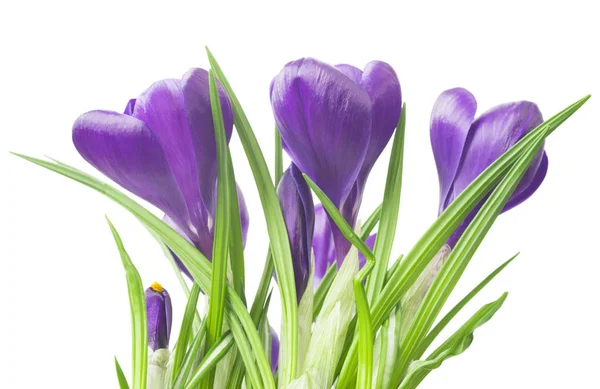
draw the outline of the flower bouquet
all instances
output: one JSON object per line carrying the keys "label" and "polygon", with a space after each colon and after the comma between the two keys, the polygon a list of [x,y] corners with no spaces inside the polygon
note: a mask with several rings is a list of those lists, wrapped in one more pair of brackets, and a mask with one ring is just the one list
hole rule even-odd
{"label": "flower bouquet", "polygon": [[[362,70],[350,65],[331,66],[309,57],[288,63],[271,82],[270,95],[275,122],[275,162],[272,176],[247,117],[221,67],[207,49],[211,70],[192,69],[181,78],[158,81],[126,105],[124,113],[95,110],[78,117],[73,127],[73,143],[83,158],[121,187],[158,207],[165,214],[161,219],[120,190],[62,162],[16,155],[95,189],[122,206],[144,224],[163,248],[188,296],[177,340],[171,339],[172,307],[168,291],[156,281],[146,289],[115,227],[108,221],[125,270],[132,318],[132,373],[127,377],[116,360],[116,372],[120,389],[215,388],[415,388],[447,359],[463,353],[473,341],[473,333],[501,308],[507,293],[478,310],[444,341],[436,339],[468,302],[512,261],[503,263],[442,316],[444,305],[497,216],[529,198],[543,182],[549,164],[543,141],[590,98],[586,96],[544,122],[536,104],[522,101],[500,105],[476,117],[477,103],[470,91],[460,88],[443,91],[432,109],[430,135],[440,186],[439,217],[404,256],[391,253],[399,215],[406,112],[397,75],[389,64],[373,60]],[[259,193],[269,241],[264,268],[256,296],[248,300],[245,290],[245,263],[252,260],[243,253],[250,216],[241,190],[236,184],[234,163],[243,163],[227,147],[234,128],[242,144]],[[389,142],[392,148],[381,203],[363,223],[357,218],[371,169]],[[280,289],[282,317],[280,327],[268,322],[272,287]],[[203,294],[208,299],[207,313],[201,313],[198,301]],[[288,168],[283,168],[283,149],[292,160]]]}

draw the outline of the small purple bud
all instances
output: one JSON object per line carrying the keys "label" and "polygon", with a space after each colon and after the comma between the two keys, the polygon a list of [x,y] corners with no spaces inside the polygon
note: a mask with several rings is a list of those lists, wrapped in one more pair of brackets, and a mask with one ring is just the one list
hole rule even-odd
{"label": "small purple bud", "polygon": [[155,282],[145,291],[145,293],[148,327],[148,345],[154,352],[158,349],[168,349],[169,341],[172,319],[172,313],[171,300],[167,291],[159,283]]}

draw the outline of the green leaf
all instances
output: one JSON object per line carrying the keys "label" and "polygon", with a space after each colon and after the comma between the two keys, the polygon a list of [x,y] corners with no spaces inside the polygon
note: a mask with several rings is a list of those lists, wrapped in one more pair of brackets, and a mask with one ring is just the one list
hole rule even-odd
{"label": "green leaf", "polygon": [[[244,363],[246,372],[246,378],[251,385],[255,388],[262,388],[261,378],[260,378],[258,369],[254,361],[254,353],[244,335],[240,324],[235,317],[230,320],[230,326],[232,333],[238,334],[235,338],[237,349]],[[264,355],[263,345],[261,340],[261,350]]]}
{"label": "green leaf", "polygon": [[[210,294],[210,281],[212,274],[211,264],[196,248],[169,226],[153,214],[115,188],[75,168],[19,154],[13,154],[30,162],[70,178],[100,192],[120,205],[130,212],[147,227],[156,233],[164,243],[168,245],[182,262],[202,289]],[[274,388],[274,381],[270,369],[269,361],[267,360],[256,328],[242,301],[228,284],[227,289],[227,318],[237,317],[253,350],[265,388]]]}
{"label": "green leaf", "polygon": [[354,279],[353,284],[357,310],[359,339],[359,359],[357,375],[358,375],[358,388],[369,389],[372,387],[373,364],[373,334],[368,302],[366,293],[363,287],[361,279]]}
{"label": "green leaf", "polygon": [[207,52],[210,64],[227,92],[234,110],[234,123],[244,149],[256,183],[265,216],[275,270],[276,272],[282,299],[283,330],[282,335],[283,362],[279,371],[279,387],[286,387],[296,376],[297,356],[293,351],[297,349],[298,341],[297,324],[297,304],[292,259],[286,228],[273,182],[270,175],[263,155],[253,131],[241,106],[227,79],[212,54],[207,47]]}
{"label": "green leaf", "polygon": [[375,262],[373,270],[369,277],[366,290],[368,303],[372,303],[376,294],[378,294],[383,286],[396,231],[399,209],[402,181],[404,146],[404,140],[406,117],[406,103],[402,108],[400,119],[394,137],[392,149],[387,175],[381,214],[382,214],[374,247]]}
{"label": "green leaf", "polygon": [[[404,258],[370,309],[374,330],[377,331],[383,322],[399,302],[407,289],[411,286],[433,256],[443,245],[458,226],[466,217],[495,186],[524,152],[538,141],[537,137],[541,135],[546,137],[575,112],[590,98],[589,94],[540,125],[524,137],[480,174],[446,209],[419,240]],[[349,388],[355,376],[357,361],[357,338],[355,337],[341,370],[337,384],[337,389],[345,389]]]}
{"label": "green leaf", "polygon": [[420,343],[428,333],[433,323],[481,242],[504,207],[514,190],[529,167],[533,159],[541,147],[544,138],[543,134],[536,136],[536,142],[526,151],[494,190],[489,198],[484,204],[459,240],[428,291],[415,316],[408,330],[401,348],[401,364],[391,382],[399,383],[403,372],[413,359]]}
{"label": "green leaf", "polygon": [[520,254],[516,254],[497,268],[491,273],[451,309],[427,335],[425,339],[421,343],[416,353],[415,352],[416,358],[420,358],[433,341],[441,332],[446,326],[462,309],[473,298],[510,263]]}
{"label": "green leaf", "polygon": [[128,288],[132,325],[132,339],[133,372],[132,389],[146,389],[148,354],[148,331],[144,290],[142,282],[138,272],[131,260],[124,247],[121,239],[117,231],[108,218],[106,218],[120,254],[124,269],[125,269]]}
{"label": "green leaf", "polygon": [[277,127],[275,127],[275,154],[274,152],[275,157],[274,168],[275,176],[274,180],[275,186],[277,186],[283,174],[282,140],[281,136]]}
{"label": "green leaf", "polygon": [[181,367],[176,375],[174,373],[174,378],[172,388],[175,389],[182,389],[186,384],[194,366],[198,359],[202,357],[201,347],[206,335],[206,327],[207,321],[206,318],[201,322],[201,326],[199,330],[196,334],[186,354]]}
{"label": "green leaf", "polygon": [[[216,341],[221,335],[223,327],[223,321],[225,306],[225,298],[227,279],[227,271],[230,225],[231,223],[232,191],[235,191],[235,182],[232,183],[231,170],[229,167],[227,143],[219,97],[214,74],[212,69],[209,73],[209,82],[210,96],[216,143],[218,166],[217,200],[214,233],[214,239],[212,256],[213,272],[211,280],[211,292],[207,320],[207,347],[211,348]],[[208,382],[213,382],[210,377]]]}
{"label": "green leaf", "polygon": [[115,358],[115,366],[118,380],[120,389],[129,389],[129,386],[126,378],[116,357]]}
{"label": "green leaf", "polygon": [[243,237],[236,181],[230,152],[227,148],[227,154],[228,162],[227,166],[229,170],[229,177],[231,177],[231,185],[229,185],[231,202],[231,217],[229,243],[229,255],[231,267],[232,281],[234,289],[246,305],[245,290],[245,265],[244,252]]}
{"label": "green leaf", "polygon": [[380,332],[381,344],[379,351],[379,358],[376,359],[377,365],[377,374],[374,378],[375,384],[375,388],[387,388],[389,385],[389,381],[393,371],[396,367],[401,333],[402,315],[402,310],[399,304],[395,310],[384,323]]}
{"label": "green leaf", "polygon": [[346,239],[364,255],[368,263],[374,262],[375,258],[373,253],[365,243],[363,239],[356,234],[333,203],[327,196],[307,175],[303,173],[303,177],[322,204],[328,214],[337,226]]}
{"label": "green leaf", "polygon": [[457,331],[440,346],[424,361],[418,361],[412,364],[398,389],[413,389],[433,370],[439,367],[446,359],[463,353],[471,344],[473,340],[473,332],[479,327],[489,321],[500,308],[507,297],[507,293],[504,293],[498,300],[484,306],[474,315]]}
{"label": "green leaf", "polygon": [[337,267],[335,263],[329,267],[317,288],[318,289],[314,292],[313,313],[313,319],[316,319],[322,307],[325,298],[336,276],[337,272]]}
{"label": "green leaf", "polygon": [[233,335],[229,332],[225,332],[215,344],[206,354],[202,360],[189,381],[185,387],[187,389],[191,389],[196,388],[201,381],[209,372],[213,371],[217,364],[227,353],[231,348],[234,343]]}
{"label": "green leaf", "polygon": [[186,353],[188,349],[188,344],[189,344],[192,326],[196,312],[196,308],[201,289],[196,282],[194,283],[188,298],[182,322],[173,361],[173,382],[177,375],[182,364]]}

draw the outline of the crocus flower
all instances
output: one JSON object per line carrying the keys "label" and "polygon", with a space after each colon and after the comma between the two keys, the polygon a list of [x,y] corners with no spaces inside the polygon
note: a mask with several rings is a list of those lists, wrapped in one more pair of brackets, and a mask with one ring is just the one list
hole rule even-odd
{"label": "crocus flower", "polygon": [[[519,140],[543,121],[541,112],[535,103],[524,101],[504,104],[493,108],[482,114],[479,118],[475,119],[477,104],[473,95],[464,88],[455,88],[443,92],[436,101],[431,117],[430,135],[432,147],[437,167],[440,186],[440,195],[439,214],[486,168]],[[513,208],[530,197],[541,184],[547,172],[548,162],[546,154],[542,149],[535,157],[520,183],[510,198],[503,211]],[[475,215],[477,209],[472,212],[451,237],[447,244],[453,247]]]}
{"label": "crocus flower", "polygon": [[[354,227],[367,177],[376,160],[390,139],[400,116],[401,106],[400,86],[395,72],[388,64],[377,61],[370,62],[363,71],[350,65],[332,66],[311,58],[305,58],[288,63],[274,79],[271,85],[270,96],[276,122],[282,138],[284,148],[294,163],[316,183],[341,211],[348,223]],[[335,225],[329,221],[334,244],[336,260],[339,266],[351,246]],[[318,256],[317,252],[328,252],[329,248],[315,247],[315,263],[324,262],[328,259]],[[314,245],[329,238],[316,236],[322,227],[317,224]]]}
{"label": "crocus flower", "polygon": [[314,227],[314,206],[311,192],[299,169],[292,163],[288,169],[284,172],[277,189],[279,201],[288,233],[292,256],[297,297],[297,301],[299,302],[307,285],[310,271],[312,239]]}
{"label": "crocus flower", "polygon": [[[156,206],[166,214],[165,220],[192,243],[209,259],[212,254],[213,230],[216,207],[216,191],[217,171],[216,146],[210,101],[207,70],[191,69],[180,79],[169,79],[156,82],[137,98],[129,101],[123,114],[110,111],[97,110],[82,114],[73,125],[73,141],[80,154],[91,164],[121,186]],[[227,139],[231,137],[233,122],[232,107],[224,90],[219,83],[218,88]],[[247,210],[241,194],[238,190],[243,231],[245,240],[248,224]],[[179,267],[190,275],[178,259]]]}
{"label": "crocus flower", "polygon": [[161,349],[168,349],[172,319],[172,313],[171,300],[167,291],[159,283],[155,282],[145,291],[146,308],[148,325],[148,346],[154,351]]}

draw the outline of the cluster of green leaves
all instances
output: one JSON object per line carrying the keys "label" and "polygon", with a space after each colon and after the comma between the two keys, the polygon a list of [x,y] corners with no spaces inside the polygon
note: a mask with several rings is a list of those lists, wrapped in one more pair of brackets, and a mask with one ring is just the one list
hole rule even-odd
{"label": "cluster of green leaves", "polygon": [[[207,50],[211,68],[209,82],[218,158],[218,197],[212,263],[175,231],[150,212],[119,190],[61,162],[18,156],[97,190],[124,207],[143,223],[162,245],[169,248],[180,258],[195,280],[191,289],[180,279],[188,298],[180,333],[170,361],[167,388],[211,388],[215,386],[237,389],[243,386],[257,388],[328,388],[335,382],[337,388],[414,388],[446,359],[461,353],[472,343],[474,330],[491,318],[504,302],[507,293],[478,311],[427,357],[422,357],[442,331],[470,300],[512,261],[513,257],[489,275],[443,317],[438,319],[442,309],[475,252],[514,190],[546,137],[584,104],[590,96],[585,97],[538,126],[491,165],[461,193],[407,253],[389,264],[398,220],[401,189],[406,109],[404,105],[394,139],[382,203],[365,222],[359,232],[353,230],[326,195],[306,176],[307,182],[344,235],[354,246],[340,270],[329,269],[317,290],[309,288],[297,305],[291,254],[283,217],[276,194],[276,186],[282,174],[281,138],[275,130],[275,179],[271,177],[265,160],[249,122],[229,82],[212,54]],[[258,290],[251,306],[247,306],[244,285],[244,257],[234,172],[224,130],[216,85],[217,77],[227,91],[233,107],[235,126],[254,176],[267,225],[270,245]],[[132,389],[145,389],[148,359],[145,304],[142,282],[114,226],[109,223],[125,268],[131,308],[133,336],[133,362]],[[410,315],[403,307],[412,288],[455,229],[483,201],[483,205]],[[281,297],[282,323],[279,371],[274,378],[269,365],[270,340],[267,313],[273,270],[277,276]],[[201,290],[210,298],[207,317],[199,318],[196,307]],[[378,236],[372,252],[363,241],[378,223]],[[127,379],[116,361],[118,382],[121,388],[130,388]],[[358,270],[358,250],[366,257],[366,266]],[[214,374],[220,367],[225,374]]]}

